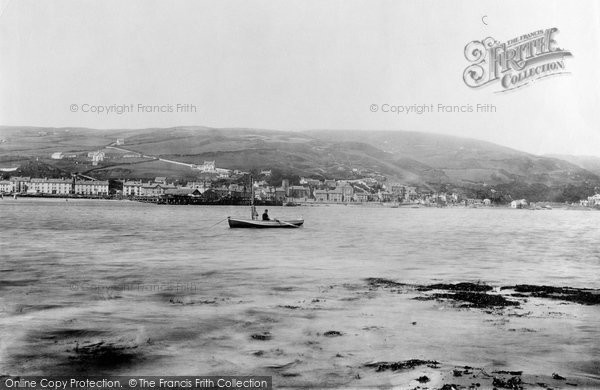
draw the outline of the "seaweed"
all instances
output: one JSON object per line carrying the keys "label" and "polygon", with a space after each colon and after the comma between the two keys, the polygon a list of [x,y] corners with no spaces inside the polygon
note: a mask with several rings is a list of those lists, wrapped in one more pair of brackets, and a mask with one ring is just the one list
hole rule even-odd
{"label": "seaweed", "polygon": [[494,377],[493,380],[492,385],[496,387],[512,389],[522,389],[522,382],[521,378],[517,376],[513,376],[507,380],[501,379],[503,378],[498,378]]}
{"label": "seaweed", "polygon": [[364,280],[366,280],[368,284],[372,287],[382,287],[389,288],[404,287],[408,286],[407,284],[396,282],[388,279],[380,278],[368,278]]}
{"label": "seaweed", "polygon": [[271,332],[262,332],[264,333],[259,333],[253,334],[249,337],[253,338],[251,339],[263,341],[270,340],[272,337],[273,336],[269,333]]}
{"label": "seaweed", "polygon": [[439,389],[442,390],[457,390],[459,389],[459,385],[453,384],[445,384]]}
{"label": "seaweed", "polygon": [[600,305],[600,292],[596,290],[567,287],[540,286],[524,284],[520,285],[510,286],[504,286],[500,289],[514,289],[516,293],[526,293],[533,297],[561,300],[587,305]]}
{"label": "seaweed", "polygon": [[520,304],[515,301],[511,301],[499,295],[493,295],[484,293],[480,293],[459,291],[455,293],[439,293],[431,295],[435,298],[439,298],[448,299],[456,301],[467,302],[464,307],[484,308],[493,307],[517,306]]}
{"label": "seaweed", "polygon": [[405,369],[411,369],[418,366],[425,365],[438,365],[440,362],[429,360],[411,359],[406,361],[390,362],[373,362],[364,364],[365,367],[375,367],[377,372],[389,370],[394,371]]}
{"label": "seaweed", "polygon": [[418,382],[422,383],[426,383],[430,381],[430,379],[426,376],[424,375],[416,379]]}
{"label": "seaweed", "polygon": [[68,358],[86,366],[92,366],[108,368],[115,368],[131,362],[137,358],[138,354],[135,350],[138,346],[121,346],[109,343],[101,342],[79,346],[78,343],[74,350],[76,355]]}

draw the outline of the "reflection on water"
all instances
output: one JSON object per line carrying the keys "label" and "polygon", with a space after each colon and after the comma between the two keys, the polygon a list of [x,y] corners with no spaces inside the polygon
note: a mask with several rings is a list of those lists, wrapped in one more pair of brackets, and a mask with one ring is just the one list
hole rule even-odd
{"label": "reflection on water", "polygon": [[[441,302],[412,300],[410,295],[367,288],[364,278],[381,277],[408,283],[481,281],[496,287],[521,283],[600,288],[599,212],[551,210],[363,208],[355,206],[271,208],[272,217],[295,217],[302,213],[306,223],[302,229],[260,230],[229,229],[225,223],[208,228],[227,216],[246,216],[247,208],[235,207],[159,206],[128,202],[7,199],[0,201],[0,374],[98,373],[127,374],[273,374],[275,383],[297,385],[363,386],[394,383],[394,376],[364,371],[363,363],[376,360],[432,359],[453,364],[492,367],[514,367],[545,374],[555,372],[598,380],[600,319],[598,307],[532,299],[510,315],[455,308]],[[325,332],[334,330],[342,333],[329,338]]]}

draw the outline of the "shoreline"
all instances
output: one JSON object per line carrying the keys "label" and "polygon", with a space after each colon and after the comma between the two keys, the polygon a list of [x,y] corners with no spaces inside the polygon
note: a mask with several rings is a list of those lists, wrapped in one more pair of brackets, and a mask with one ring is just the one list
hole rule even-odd
{"label": "shoreline", "polygon": [[[521,208],[515,209],[507,205],[476,206],[452,205],[426,205],[417,203],[401,204],[393,207],[391,202],[387,203],[369,202],[351,202],[347,203],[327,202],[308,202],[297,204],[293,206],[266,204],[255,204],[258,206],[291,208],[290,209],[301,207],[352,207],[382,209],[460,209],[501,210],[538,211],[569,210],[570,211],[594,211],[600,209],[592,207],[566,205],[546,202],[553,207],[551,209],[541,208],[537,209],[533,208]],[[18,195],[15,200],[12,195],[4,195],[0,201],[36,200],[48,200],[87,201],[105,201],[109,202],[124,201],[139,203],[154,204],[161,206],[222,206],[228,206],[249,207],[248,205],[235,202],[231,203],[192,203],[186,204],[155,202],[151,197],[145,200],[141,199],[110,197],[77,196],[29,195]]]}

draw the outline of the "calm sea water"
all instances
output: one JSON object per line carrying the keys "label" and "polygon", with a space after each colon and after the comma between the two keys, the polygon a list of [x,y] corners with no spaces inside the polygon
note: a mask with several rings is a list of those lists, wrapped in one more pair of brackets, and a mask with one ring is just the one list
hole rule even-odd
{"label": "calm sea water", "polygon": [[[600,212],[559,210],[388,208],[349,206],[270,208],[271,217],[305,217],[303,229],[250,230],[228,228],[226,221],[212,226],[227,216],[247,217],[249,209],[241,207],[160,206],[121,201],[3,199],[0,203],[0,374],[40,374],[80,372],[122,374],[268,374],[277,384],[344,387],[395,383],[393,376],[368,372],[361,367],[367,361],[421,358],[481,367],[514,368],[541,374],[556,372],[599,381],[600,313],[599,307],[538,301],[527,316],[504,317],[475,310],[458,310],[433,302],[414,301],[397,294],[367,288],[364,278],[381,277],[409,283],[481,281],[497,287],[524,283],[600,289]],[[331,329],[343,333],[342,337],[323,337]],[[267,334],[266,341],[251,337],[255,334]]]}

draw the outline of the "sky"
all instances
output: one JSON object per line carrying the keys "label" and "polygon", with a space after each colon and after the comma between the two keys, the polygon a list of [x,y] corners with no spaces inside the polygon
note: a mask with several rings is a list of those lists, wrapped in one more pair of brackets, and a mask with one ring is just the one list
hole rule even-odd
{"label": "sky", "polygon": [[[536,154],[600,155],[600,2],[592,0],[567,1],[545,0],[541,1],[313,0],[210,0],[196,1],[110,0],[0,1],[0,124],[14,126],[81,127],[109,129],[183,126],[235,127],[286,130],[324,129],[413,130],[480,139]],[[540,79],[527,86],[503,93],[499,82],[480,88],[468,88],[462,76],[469,63],[465,57],[465,45],[491,37],[502,43],[528,33],[555,27],[560,30],[553,36],[557,46],[573,53],[564,59],[565,73]],[[396,106],[433,106],[432,112],[391,112]],[[446,106],[471,107],[474,112],[448,112]],[[495,112],[476,112],[477,104],[494,106]]]}

